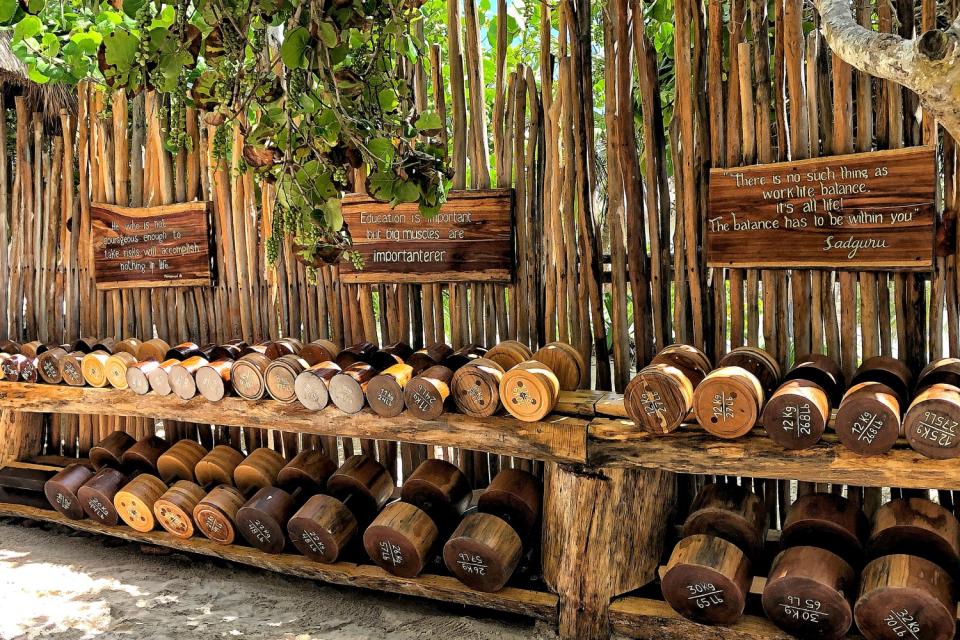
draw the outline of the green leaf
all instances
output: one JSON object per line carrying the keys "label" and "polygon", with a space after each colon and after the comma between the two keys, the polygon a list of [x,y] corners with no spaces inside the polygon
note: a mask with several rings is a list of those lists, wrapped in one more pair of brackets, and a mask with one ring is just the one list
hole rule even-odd
{"label": "green leaf", "polygon": [[81,52],[88,55],[95,55],[103,39],[100,33],[94,31],[76,32],[70,36],[70,41],[76,44],[79,48]]}
{"label": "green leaf", "polygon": [[327,20],[319,23],[318,34],[319,40],[328,48],[333,48],[337,46],[339,40],[337,30],[334,24],[331,21]]}
{"label": "green leaf", "polygon": [[38,35],[42,29],[42,24],[39,18],[31,15],[27,15],[17,24],[14,30],[13,37],[13,42],[21,41]]}
{"label": "green leaf", "polygon": [[5,24],[11,22],[16,15],[20,3],[16,0],[0,0],[0,23]]}
{"label": "green leaf", "polygon": [[280,49],[281,59],[286,66],[291,69],[304,69],[308,66],[307,53],[308,48],[311,39],[309,31],[303,27],[298,27],[287,33]]}
{"label": "green leaf", "polygon": [[392,173],[378,171],[371,174],[368,180],[368,187],[370,195],[375,199],[386,202],[393,201],[397,186],[398,180]]}
{"label": "green leaf", "polygon": [[428,135],[435,135],[442,130],[443,124],[440,117],[436,112],[430,111],[421,113],[414,125],[422,132]]}
{"label": "green leaf", "polygon": [[390,139],[382,137],[372,139],[367,145],[368,149],[377,159],[380,164],[388,166],[392,164],[395,154],[395,150],[393,144]]}
{"label": "green leaf", "polygon": [[38,14],[42,11],[45,6],[45,0],[28,0],[27,5],[27,12],[33,14]]}
{"label": "green leaf", "polygon": [[43,84],[49,81],[50,79],[49,77],[43,74],[35,67],[31,67],[28,72],[28,77],[30,80],[39,84]]}
{"label": "green leaf", "polygon": [[419,185],[412,181],[406,181],[400,183],[395,193],[394,200],[397,202],[403,202],[408,203],[417,202],[420,198],[421,190]]}
{"label": "green leaf", "polygon": [[41,40],[41,51],[45,56],[52,57],[56,56],[60,51],[61,48],[59,40],[56,35],[50,32],[43,33]]}
{"label": "green leaf", "polygon": [[324,217],[326,224],[332,231],[337,232],[341,230],[343,226],[343,218],[340,198],[333,197],[326,200],[322,208],[324,212]]}
{"label": "green leaf", "polygon": [[116,66],[121,72],[130,68],[134,63],[139,46],[140,40],[136,35],[124,30],[115,30],[107,35],[104,41],[106,62],[111,65]]}
{"label": "green leaf", "polygon": [[378,94],[378,99],[381,109],[386,112],[390,112],[396,110],[399,105],[399,102],[395,91],[392,89],[386,88],[388,89],[382,89]]}

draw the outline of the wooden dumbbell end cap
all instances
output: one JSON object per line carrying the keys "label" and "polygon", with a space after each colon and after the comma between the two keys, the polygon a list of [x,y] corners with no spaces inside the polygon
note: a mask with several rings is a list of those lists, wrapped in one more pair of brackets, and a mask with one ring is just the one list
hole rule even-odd
{"label": "wooden dumbbell end cap", "polygon": [[204,447],[195,441],[185,439],[176,442],[157,459],[157,467],[158,475],[167,483],[171,483],[177,480],[195,480],[195,469],[197,465],[208,453]]}
{"label": "wooden dumbbell end cap", "polygon": [[44,493],[51,506],[62,515],[73,520],[78,520],[84,518],[84,511],[77,493],[82,486],[94,475],[92,470],[80,464],[74,463],[67,466],[47,481],[44,486]]}
{"label": "wooden dumbbell end cap", "polygon": [[910,389],[912,385],[912,373],[909,367],[901,360],[887,356],[875,356],[865,360],[860,366],[850,382],[850,386],[866,381],[880,382],[893,389],[900,400],[901,405],[905,405],[909,401]]}
{"label": "wooden dumbbell end cap", "polygon": [[903,430],[908,442],[913,449],[928,457],[936,459],[950,459],[960,456],[960,388],[942,384],[929,387],[916,396],[910,405],[903,419]]}
{"label": "wooden dumbbell end cap", "polygon": [[452,379],[453,371],[444,365],[437,365],[424,371],[418,376],[410,380],[404,388],[404,402],[408,412],[419,419],[426,420],[433,420],[438,418],[443,414],[450,391],[449,384]]}
{"label": "wooden dumbbell end cap", "polygon": [[454,400],[459,410],[464,414],[479,418],[493,416],[501,407],[499,396],[499,384],[503,373],[496,364],[496,368],[474,362],[470,365],[457,370],[454,374],[451,385]]}
{"label": "wooden dumbbell end cap", "polygon": [[245,495],[250,495],[254,490],[271,486],[276,482],[277,476],[286,463],[282,455],[267,447],[262,447],[255,450],[239,465],[234,470],[234,482],[238,489]]}
{"label": "wooden dumbbell end cap", "polygon": [[[196,396],[198,391],[196,381],[189,368],[179,364],[171,368],[168,374],[168,382],[173,393],[184,400],[189,400]],[[206,365],[206,359],[201,359]]]}
{"label": "wooden dumbbell end cap", "polygon": [[125,373],[127,387],[135,393],[139,395],[145,395],[151,391],[150,382],[148,376],[150,370],[160,365],[156,360],[140,362],[128,367]]}
{"label": "wooden dumbbell end cap", "polygon": [[228,389],[228,384],[223,375],[218,368],[211,365],[217,365],[216,361],[197,370],[195,377],[196,386],[200,394],[207,400],[211,402],[218,402],[226,396]]}
{"label": "wooden dumbbell end cap", "polygon": [[166,396],[172,393],[172,389],[169,378],[169,372],[173,366],[179,363],[179,361],[170,359],[162,362],[155,368],[153,368],[147,372],[147,377],[149,381],[151,390],[155,393],[161,396]]}
{"label": "wooden dumbbell end cap", "polygon": [[185,539],[192,537],[195,531],[193,520],[193,513],[200,500],[206,495],[203,489],[195,483],[187,480],[179,480],[164,493],[154,504],[154,514],[162,528],[176,537]]}
{"label": "wooden dumbbell end cap", "polygon": [[128,352],[119,352],[112,355],[106,360],[105,369],[107,379],[111,386],[118,389],[127,389],[128,385],[126,373],[128,368],[136,362],[136,358]]}
{"label": "wooden dumbbell end cap", "polygon": [[661,583],[663,597],[675,611],[684,617],[702,624],[725,625],[733,624],[742,616],[750,583],[750,562],[738,548],[722,539],[711,536],[697,535],[682,539],[675,548]]}
{"label": "wooden dumbbell end cap", "polygon": [[825,390],[816,383],[804,380],[793,380],[785,383],[776,390],[764,406],[760,422],[764,427],[769,437],[785,449],[792,450],[809,448],[820,441],[830,417],[830,401]]}
{"label": "wooden dumbbell end cap", "polygon": [[270,362],[269,358],[262,354],[254,352],[246,355],[234,362],[231,371],[231,384],[238,395],[247,400],[259,400],[266,394],[266,388],[263,375]]}
{"label": "wooden dumbbell end cap", "polygon": [[121,459],[123,465],[130,468],[150,473],[156,471],[157,463],[162,454],[166,452],[171,446],[168,442],[159,436],[153,435],[142,439],[123,452]]}
{"label": "wooden dumbbell end cap", "polygon": [[352,414],[358,413],[365,405],[365,397],[364,390],[360,382],[350,375],[342,374],[338,374],[331,379],[328,389],[330,399],[338,409],[345,413]]}
{"label": "wooden dumbbell end cap", "polygon": [[506,522],[495,516],[483,513],[472,513],[463,520],[443,548],[443,557],[445,565],[462,583],[475,590],[486,592],[495,592],[501,590],[513,574],[521,558],[523,546],[519,536]]}
{"label": "wooden dumbbell end cap", "polygon": [[534,422],[542,419],[552,411],[562,387],[556,375],[547,365],[535,360],[530,360],[520,364],[505,373],[501,379],[500,388],[501,402],[510,414],[521,421]]}
{"label": "wooden dumbbell end cap", "polygon": [[244,458],[240,452],[228,445],[217,445],[197,463],[194,469],[194,473],[198,483],[203,486],[214,484],[221,484],[232,485],[234,481],[233,474],[237,466],[243,462]]}
{"label": "wooden dumbbell end cap", "polygon": [[856,584],[854,569],[842,559],[831,552],[814,547],[794,547],[783,552],[775,558],[762,595],[762,604],[767,617],[780,628],[800,638],[822,638],[826,640],[842,640],[854,622],[851,602]]}
{"label": "wooden dumbbell end cap", "polygon": [[702,351],[690,345],[673,344],[666,347],[652,359],[650,365],[665,365],[673,367],[682,373],[691,383],[694,388],[700,383],[713,367],[708,357]]}
{"label": "wooden dumbbell end cap", "polygon": [[764,398],[763,389],[758,379],[750,372],[740,367],[729,366],[713,370],[694,391],[693,409],[701,426],[710,433],[721,438],[737,438],[746,434],[756,425]]}
{"label": "wooden dumbbell end cap", "polygon": [[329,478],[336,470],[336,465],[324,452],[317,450],[303,450],[281,469],[277,476],[277,485],[289,492],[299,489],[305,491],[308,495],[318,493],[325,490]]}
{"label": "wooden dumbbell end cap", "polygon": [[246,541],[251,545],[265,552],[274,554],[282,552],[286,543],[285,532],[287,521],[294,508],[294,499],[288,492],[275,487],[263,487],[237,511],[236,518],[237,527]]}
{"label": "wooden dumbbell end cap", "polygon": [[869,533],[869,522],[862,510],[854,503],[840,495],[831,493],[812,493],[800,497],[791,506],[781,532],[781,545],[785,548],[800,546],[813,546],[828,550],[852,565],[858,567],[862,566],[865,554],[864,543]]}
{"label": "wooden dumbbell end cap", "polygon": [[317,562],[326,563],[335,563],[345,547],[356,533],[359,527],[356,519],[350,509],[338,500],[328,495],[320,494],[311,497],[290,519],[287,526],[289,537],[296,548],[306,557]]}
{"label": "wooden dumbbell end cap", "polygon": [[540,518],[543,488],[541,481],[531,473],[518,469],[505,469],[496,476],[489,486],[479,497],[477,507],[480,512],[496,516],[509,524],[526,544],[534,539]]}
{"label": "wooden dumbbell end cap", "polygon": [[294,391],[297,398],[302,405],[308,409],[318,411],[326,407],[330,401],[328,385],[330,380],[342,370],[336,363],[328,361],[317,364],[299,374],[294,382]]}
{"label": "wooden dumbbell end cap", "polygon": [[234,542],[236,535],[235,517],[237,512],[244,505],[245,500],[241,493],[233,486],[224,484],[216,487],[199,502],[194,510],[193,515],[196,526],[207,538],[220,544],[230,544]]}
{"label": "wooden dumbbell end cap", "polygon": [[413,578],[419,575],[428,561],[430,552],[439,534],[438,528],[428,514],[413,505],[398,501],[388,505],[365,531],[363,535],[364,548],[372,561],[389,573],[400,577]]}
{"label": "wooden dumbbell end cap", "polygon": [[633,422],[651,434],[668,434],[679,428],[692,407],[694,387],[689,378],[679,368],[663,363],[658,363],[644,368],[630,382],[625,390],[624,403],[627,412]]}
{"label": "wooden dumbbell end cap", "polygon": [[118,467],[122,464],[122,456],[124,452],[136,443],[136,439],[125,432],[117,430],[113,432],[94,446],[89,450],[88,457],[97,470],[105,466]]}
{"label": "wooden dumbbell end cap", "polygon": [[354,514],[362,528],[370,523],[393,494],[395,485],[393,478],[384,466],[374,459],[364,455],[354,455],[347,459],[344,463],[327,481],[327,493],[345,503]]}
{"label": "wooden dumbbell end cap", "polygon": [[956,632],[956,602],[951,578],[945,571],[933,563],[918,557],[907,555],[891,555],[876,559],[866,566],[861,576],[861,587],[854,609],[854,617],[858,628],[867,640],[953,640]]}
{"label": "wooden dumbbell end cap", "polygon": [[113,501],[116,494],[128,481],[127,477],[119,470],[108,467],[102,468],[77,491],[77,496],[85,514],[91,519],[107,526],[115,526],[119,521],[119,517]]}
{"label": "wooden dumbbell end cap", "polygon": [[[443,460],[435,459],[428,459],[418,466],[401,487],[401,498],[406,502],[416,506],[431,516],[440,527],[448,526],[457,520],[472,493],[470,484],[463,472],[455,465]],[[445,530],[449,533],[452,527]]]}
{"label": "wooden dumbbell end cap", "polygon": [[165,493],[167,486],[157,477],[147,473],[143,473],[137,476],[121,489],[114,497],[114,505],[120,517],[125,523],[136,531],[145,532],[151,531],[155,528],[156,522],[153,512],[154,503]]}
{"label": "wooden dumbbell end cap", "polygon": [[849,388],[838,408],[833,426],[841,443],[850,450],[862,455],[879,455],[887,452],[894,446],[899,436],[901,423],[900,408],[899,402],[894,391],[884,384],[876,382],[864,382]]}

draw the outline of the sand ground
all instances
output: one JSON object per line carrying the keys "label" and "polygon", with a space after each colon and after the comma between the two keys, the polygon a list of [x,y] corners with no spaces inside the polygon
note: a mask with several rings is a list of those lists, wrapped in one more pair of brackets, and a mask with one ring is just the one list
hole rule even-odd
{"label": "sand ground", "polygon": [[137,545],[106,537],[78,532],[56,525],[0,519],[0,637],[4,640],[42,638],[73,640],[88,638],[133,638],[137,640],[252,638],[260,640],[404,640],[422,638],[438,640],[554,640],[556,635],[549,625],[524,618],[419,599],[326,585],[212,559],[175,553],[164,556],[144,555]]}

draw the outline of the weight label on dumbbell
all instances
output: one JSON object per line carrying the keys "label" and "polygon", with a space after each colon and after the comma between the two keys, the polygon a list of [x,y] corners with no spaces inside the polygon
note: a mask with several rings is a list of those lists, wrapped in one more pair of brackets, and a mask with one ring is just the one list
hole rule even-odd
{"label": "weight label on dumbbell", "polygon": [[661,415],[665,409],[665,405],[658,391],[654,390],[643,391],[640,400],[646,415],[655,416]]}
{"label": "weight label on dumbbell", "polygon": [[65,510],[69,510],[72,504],[72,500],[68,497],[60,493],[57,492],[56,501],[59,506]]}
{"label": "weight label on dumbbell", "polygon": [[918,640],[920,639],[921,626],[906,608],[898,611],[891,610],[884,620],[891,632],[899,638],[908,637]]}
{"label": "weight label on dumbbell", "polygon": [[797,596],[787,596],[786,601],[778,606],[783,608],[787,616],[799,621],[815,623],[819,622],[821,618],[829,617],[827,613],[821,611],[822,606],[821,602],[813,599],[803,599]]}
{"label": "weight label on dumbbell", "polygon": [[64,363],[63,372],[64,376],[71,382],[78,383],[82,379],[82,375],[75,364],[71,362]]}
{"label": "weight label on dumbbell", "polygon": [[469,574],[482,576],[486,575],[488,567],[483,557],[479,555],[466,553],[459,553],[457,562],[466,574]]}
{"label": "weight label on dumbbell", "polygon": [[718,420],[726,421],[734,417],[734,404],[735,398],[729,395],[725,392],[721,392],[713,395],[712,408],[713,417]]}
{"label": "weight label on dumbbell", "polygon": [[94,497],[88,501],[88,506],[95,514],[99,519],[106,519],[109,513],[106,507],[98,498]]}
{"label": "weight label on dumbbell", "polygon": [[784,408],[782,415],[782,426],[785,431],[799,437],[811,435],[811,412],[809,403],[798,403],[795,405],[789,405]]}
{"label": "weight label on dumbbell", "polygon": [[414,390],[413,397],[414,403],[421,412],[427,412],[430,407],[434,404],[436,400],[435,396],[429,394],[427,389],[422,383]]}
{"label": "weight label on dumbbell", "polygon": [[209,511],[204,511],[202,515],[203,519],[203,528],[208,536],[215,540],[221,540],[225,538],[225,525],[219,518]]}
{"label": "weight label on dumbbell", "polygon": [[485,404],[485,400],[481,392],[479,387],[473,386],[468,389],[467,393],[473,401],[480,406],[482,406]]}
{"label": "weight label on dumbbell", "polygon": [[52,360],[48,359],[43,361],[42,366],[44,372],[47,377],[52,378],[56,378],[58,373],[56,368],[54,365]]}
{"label": "weight label on dumbbell", "polygon": [[856,436],[857,440],[871,444],[882,429],[884,425],[883,419],[877,414],[868,411],[864,411],[853,424],[852,433]]}
{"label": "weight label on dumbbell", "polygon": [[313,553],[324,555],[326,552],[325,546],[318,534],[311,531],[303,531],[301,535],[302,540]]}
{"label": "weight label on dumbbell", "polygon": [[725,602],[723,598],[723,591],[716,588],[714,584],[710,583],[699,583],[687,586],[689,594],[688,600],[693,600],[696,605],[699,609],[705,609],[714,606],[721,605]]}
{"label": "weight label on dumbbell", "polygon": [[257,520],[248,521],[248,529],[250,532],[259,542],[266,543],[271,540],[271,534],[268,528],[258,519]]}
{"label": "weight label on dumbbell", "polygon": [[381,388],[377,394],[377,398],[379,402],[386,406],[393,406],[396,399],[395,395],[385,388]]}
{"label": "weight label on dumbbell", "polygon": [[18,377],[19,373],[17,369],[14,365],[8,363],[3,365],[3,371],[6,376],[11,377]]}
{"label": "weight label on dumbbell", "polygon": [[405,562],[405,561],[402,551],[398,545],[388,541],[380,541],[379,546],[382,561],[391,563],[394,566],[402,566]]}
{"label": "weight label on dumbbell", "polygon": [[929,441],[941,447],[953,447],[956,441],[958,421],[954,420],[931,411],[925,411],[922,418],[917,427],[917,434],[921,439]]}

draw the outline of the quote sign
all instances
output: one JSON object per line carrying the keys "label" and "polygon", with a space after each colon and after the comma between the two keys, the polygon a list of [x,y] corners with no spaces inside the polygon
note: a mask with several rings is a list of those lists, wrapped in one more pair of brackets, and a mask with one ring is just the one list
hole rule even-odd
{"label": "quote sign", "polygon": [[901,149],[725,169],[714,169],[710,171],[709,206],[706,224],[707,266],[715,267],[797,268],[930,270],[934,255],[936,179],[935,151],[931,146]]}
{"label": "quote sign", "polygon": [[344,221],[350,231],[354,247],[363,258],[363,268],[357,271],[347,260],[341,263],[341,280],[350,283],[416,283],[462,281],[510,282],[513,266],[513,193],[511,189],[452,191],[437,216],[429,218],[421,215],[417,203],[399,204],[395,207],[360,194],[350,194],[343,199],[342,206]]}
{"label": "quote sign", "polygon": [[101,203],[91,203],[91,235],[96,287],[102,290],[144,287],[199,286],[212,285],[212,277],[209,202],[190,202],[163,206],[130,208]]}

